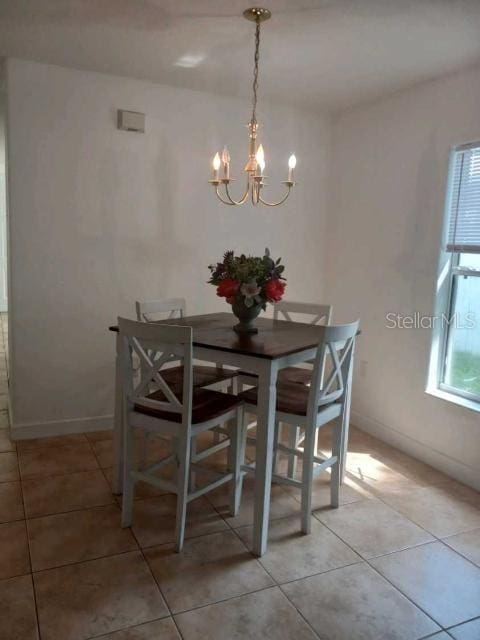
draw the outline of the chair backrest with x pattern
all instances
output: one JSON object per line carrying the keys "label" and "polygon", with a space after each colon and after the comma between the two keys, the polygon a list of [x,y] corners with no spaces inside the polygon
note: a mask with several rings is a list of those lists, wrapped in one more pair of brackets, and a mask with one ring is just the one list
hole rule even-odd
{"label": "chair backrest with x pattern", "polygon": [[[190,423],[192,400],[192,328],[141,322],[118,318],[119,333],[123,341],[123,363],[124,395],[129,409],[136,405],[165,412],[182,414],[182,422],[185,426]],[[181,394],[169,386],[162,375],[162,369],[172,361],[179,362],[183,365],[183,389]],[[140,360],[142,373],[140,377],[136,375],[133,360],[136,356]],[[155,392],[159,392],[156,398],[148,397]]]}
{"label": "chair backrest with x pattern", "polygon": [[[273,305],[273,314],[274,320],[303,321],[297,317],[309,316],[305,319],[309,324],[330,325],[332,314],[332,306],[325,304],[310,303],[290,301],[281,301]],[[325,357],[323,367],[323,372],[325,371],[326,361]],[[308,369],[314,362],[308,361]]]}
{"label": "chair backrest with x pattern", "polygon": [[[353,348],[359,325],[359,320],[353,323],[340,325],[333,325],[325,327],[321,342],[319,344],[314,364],[308,404],[308,415],[317,414],[319,406],[335,402],[344,402],[350,368],[352,363]],[[324,376],[324,363],[328,354],[331,364],[328,374]]]}
{"label": "chair backrest with x pattern", "polygon": [[[275,320],[281,319],[289,321],[304,321],[302,320],[297,320],[297,315],[304,316],[310,316],[305,320],[310,324],[330,324],[332,313],[332,306],[313,303],[298,302],[290,301],[281,301],[273,305],[273,316]],[[291,316],[295,313],[295,317]]]}
{"label": "chair backrest with x pattern", "polygon": [[138,321],[149,322],[162,319],[171,319],[184,317],[186,313],[186,302],[184,298],[170,298],[168,299],[150,301],[136,301],[136,312]]}

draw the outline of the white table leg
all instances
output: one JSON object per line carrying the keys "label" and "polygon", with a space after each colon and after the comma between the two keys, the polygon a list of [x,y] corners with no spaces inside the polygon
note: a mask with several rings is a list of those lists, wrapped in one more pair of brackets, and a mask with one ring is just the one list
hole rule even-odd
{"label": "white table leg", "polygon": [[345,476],[347,454],[348,450],[348,444],[350,420],[351,398],[354,361],[354,354],[355,342],[352,348],[352,352],[350,368],[348,376],[345,398],[345,405],[343,417],[342,430],[343,435],[342,442],[340,465],[340,483],[343,484]]}
{"label": "white table leg", "polygon": [[277,361],[265,360],[263,370],[259,372],[258,389],[257,420],[256,450],[255,485],[255,499],[253,537],[253,553],[259,557],[265,553],[267,546],[270,500],[275,429],[276,387],[278,368]]}
{"label": "white table leg", "polygon": [[123,488],[124,446],[123,431],[123,401],[122,378],[121,353],[122,343],[119,332],[116,336],[115,385],[114,431],[114,458],[113,481],[113,493],[121,495]]}

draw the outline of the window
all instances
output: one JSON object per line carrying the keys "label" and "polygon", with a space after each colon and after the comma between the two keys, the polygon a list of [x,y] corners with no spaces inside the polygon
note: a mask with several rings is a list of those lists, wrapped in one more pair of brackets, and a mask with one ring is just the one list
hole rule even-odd
{"label": "window", "polygon": [[432,353],[428,391],[438,391],[446,397],[452,396],[466,401],[467,406],[480,408],[480,143],[464,145],[453,150],[451,157],[447,189],[444,239],[441,253],[439,275],[437,286],[437,302],[432,347]]}

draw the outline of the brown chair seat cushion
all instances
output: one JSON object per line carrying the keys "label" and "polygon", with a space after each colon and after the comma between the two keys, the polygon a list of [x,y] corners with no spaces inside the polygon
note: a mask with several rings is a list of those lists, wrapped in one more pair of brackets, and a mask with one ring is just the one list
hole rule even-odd
{"label": "brown chair seat cushion", "polygon": [[[279,370],[278,375],[278,383],[287,383],[292,382],[305,385],[309,385],[311,382],[312,374],[312,370],[308,369],[304,369],[299,367],[292,366]],[[239,375],[243,375],[253,377],[258,377],[257,374],[238,371]]]}
{"label": "brown chair seat cushion", "polygon": [[[218,368],[214,366],[202,365],[193,365],[193,388],[208,386],[213,384],[231,379],[237,375],[236,371]],[[183,389],[183,366],[174,366],[176,367],[162,369],[160,373],[167,384],[174,389]]]}
{"label": "brown chair seat cushion", "polygon": [[[280,412],[303,416],[305,416],[307,412],[308,397],[309,393],[309,388],[300,384],[291,382],[287,383],[279,382],[277,385],[277,401],[276,410]],[[252,388],[239,394],[238,397],[248,403],[253,405],[257,405],[258,393],[258,388]]]}
{"label": "brown chair seat cushion", "polygon": [[[241,404],[242,400],[237,396],[205,389],[199,388],[193,390],[192,405],[192,424],[199,424],[220,416]],[[178,413],[169,412],[149,407],[145,407],[135,403],[134,408],[136,412],[177,423],[182,423],[182,415]],[[161,401],[165,401],[166,399],[162,391],[158,390],[148,395],[148,398]],[[182,392],[174,392],[180,400]]]}
{"label": "brown chair seat cushion", "polygon": [[298,367],[293,366],[282,369],[279,371],[278,380],[282,383],[286,383],[291,382],[304,385],[306,386],[310,385],[312,378],[312,370],[308,369],[305,369]]}

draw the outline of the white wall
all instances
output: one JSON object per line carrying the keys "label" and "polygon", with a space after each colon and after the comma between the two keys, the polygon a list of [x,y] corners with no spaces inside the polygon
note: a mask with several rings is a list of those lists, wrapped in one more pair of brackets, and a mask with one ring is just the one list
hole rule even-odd
{"label": "white wall", "polygon": [[[258,118],[263,122],[268,171],[272,184],[285,179],[287,158],[293,150],[297,156],[299,185],[286,205],[272,210],[248,205],[235,209],[217,203],[208,183],[213,153],[228,142],[233,160],[233,173],[240,179],[247,151],[248,102],[121,78],[9,59],[7,67],[8,100],[11,279],[13,418],[15,436],[102,427],[109,423],[113,404],[113,337],[106,329],[120,315],[132,316],[134,300],[174,295],[186,297],[190,314],[227,309],[209,284],[207,265],[220,257],[226,248],[255,253],[268,245],[274,255],[283,257],[287,270],[289,298],[323,299],[323,273],[326,212],[326,176],[329,124],[325,118],[296,110],[262,105]],[[138,110],[147,114],[147,131],[144,135],[116,130],[116,108]],[[272,187],[272,198],[281,193]],[[244,185],[239,179],[235,192]]]}
{"label": "white wall", "polygon": [[4,66],[3,61],[0,61],[0,312],[7,312],[7,241],[6,237],[7,225],[6,220],[7,216],[6,181],[7,180],[6,173],[6,93],[4,84]]}
{"label": "white wall", "polygon": [[[363,334],[358,341],[352,417],[354,423],[480,489],[480,414],[425,394],[431,334],[428,330],[388,330],[385,317],[387,312],[433,314],[434,292],[443,214],[449,147],[480,138],[480,67],[416,87],[375,103],[343,114],[334,124],[328,240],[327,298],[332,302],[336,321],[360,316]],[[360,377],[361,361],[367,361],[365,377]]]}

